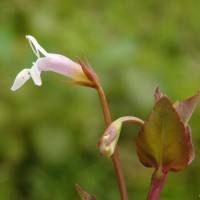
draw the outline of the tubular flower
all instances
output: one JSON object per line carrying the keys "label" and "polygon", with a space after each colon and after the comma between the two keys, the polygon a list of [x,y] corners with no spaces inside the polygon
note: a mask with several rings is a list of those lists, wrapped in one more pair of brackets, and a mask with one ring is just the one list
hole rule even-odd
{"label": "tubular flower", "polygon": [[[16,77],[12,87],[10,89],[14,91],[21,87],[27,80],[31,77],[36,85],[40,86],[42,85],[41,76],[40,78],[41,71],[51,71],[71,78],[76,82],[83,85],[87,85],[91,84],[91,81],[87,78],[80,65],[74,62],[68,58],[62,55],[50,53],[47,53],[38,43],[35,38],[27,34],[26,38],[27,38],[32,49],[37,58],[36,62],[33,62],[32,68],[28,69],[28,68],[24,69],[20,72],[18,74]],[[44,55],[42,56],[44,57],[40,57],[40,54]]]}

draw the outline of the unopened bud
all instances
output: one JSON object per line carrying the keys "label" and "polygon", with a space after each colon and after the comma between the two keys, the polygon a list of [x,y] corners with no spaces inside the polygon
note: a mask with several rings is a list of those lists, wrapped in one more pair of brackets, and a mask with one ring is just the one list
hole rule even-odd
{"label": "unopened bud", "polygon": [[118,141],[121,130],[122,124],[122,120],[121,122],[120,118],[111,123],[109,127],[107,128],[100,141],[99,146],[101,154],[107,157],[110,157],[114,153],[116,145]]}

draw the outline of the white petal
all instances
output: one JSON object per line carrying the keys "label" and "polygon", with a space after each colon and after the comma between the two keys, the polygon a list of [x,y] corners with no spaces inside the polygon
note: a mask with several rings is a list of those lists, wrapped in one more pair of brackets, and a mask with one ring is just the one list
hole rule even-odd
{"label": "white petal", "polygon": [[11,88],[12,91],[14,91],[21,87],[30,77],[30,69],[24,69],[20,72],[19,72],[15,79],[15,80],[12,87]]}
{"label": "white petal", "polygon": [[41,86],[42,84],[41,77],[40,76],[41,72],[42,71],[38,70],[37,63],[33,63],[33,65],[31,69],[30,70],[30,74],[35,84],[36,85]]}
{"label": "white petal", "polygon": [[26,35],[26,39],[27,38],[32,49],[35,54],[39,59],[40,57],[40,53],[38,52],[40,52],[45,56],[49,55],[48,54],[39,44],[36,39],[32,36],[30,35]]}

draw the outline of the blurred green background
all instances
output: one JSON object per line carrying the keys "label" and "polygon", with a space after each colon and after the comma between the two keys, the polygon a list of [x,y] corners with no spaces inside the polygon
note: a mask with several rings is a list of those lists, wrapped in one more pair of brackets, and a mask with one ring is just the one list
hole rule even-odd
{"label": "blurred green background", "polygon": [[[42,73],[43,86],[39,87],[35,86],[31,80],[16,92],[11,92],[10,88],[17,73],[23,68],[31,67],[32,63],[36,59],[25,37],[26,33],[33,35],[48,52],[63,54],[74,60],[76,55],[81,56],[81,51],[85,51],[91,64],[99,76],[107,97],[113,119],[126,115],[132,115],[145,119],[154,104],[153,93],[155,85],[159,85],[161,91],[169,96],[172,101],[181,100],[195,93],[200,87],[200,0],[176,0],[160,1],[156,0],[136,1],[109,0],[105,1],[89,0],[0,0],[0,140],[0,200],[72,200],[79,199],[74,188],[74,183],[78,183],[87,191],[95,195],[98,200],[120,200],[111,161],[99,155],[97,143],[105,128],[104,122],[98,98],[95,90],[82,87],[62,84],[60,80],[68,80],[67,78],[50,72]],[[200,133],[199,129],[200,109],[199,104],[190,121],[193,132],[193,139],[196,155],[196,159],[185,171],[176,173],[169,173],[160,200],[166,200],[170,199],[177,200],[199,199],[200,191]],[[148,191],[152,169],[145,168],[139,162],[135,150],[135,140],[139,127],[129,124],[124,126],[119,145],[120,155],[126,179],[130,199],[138,200],[145,199]]]}

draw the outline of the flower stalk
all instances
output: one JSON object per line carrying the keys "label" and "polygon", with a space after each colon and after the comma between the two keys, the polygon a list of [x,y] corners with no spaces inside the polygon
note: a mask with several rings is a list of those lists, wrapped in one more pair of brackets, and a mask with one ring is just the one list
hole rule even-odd
{"label": "flower stalk", "polygon": [[[121,200],[128,200],[128,195],[125,181],[124,177],[120,160],[117,148],[115,148],[115,150],[112,156],[111,155],[112,162],[114,167],[117,180],[120,192],[121,198]],[[97,91],[100,99],[101,105],[103,112],[106,125],[107,128],[111,123],[112,122],[109,109],[106,98],[105,94],[100,84],[99,84],[97,88]]]}
{"label": "flower stalk", "polygon": [[[83,53],[87,65],[85,65],[81,59],[77,57],[77,59],[82,68],[83,71],[88,79],[92,82],[93,86],[93,88],[95,88],[98,94],[100,101],[103,113],[106,126],[107,128],[112,122],[111,117],[105,94],[103,89],[99,81],[98,77],[90,65],[84,52]],[[125,181],[124,177],[120,160],[117,148],[116,148],[112,156],[111,157],[114,168],[119,189],[121,198],[121,200],[128,200],[128,195]]]}

